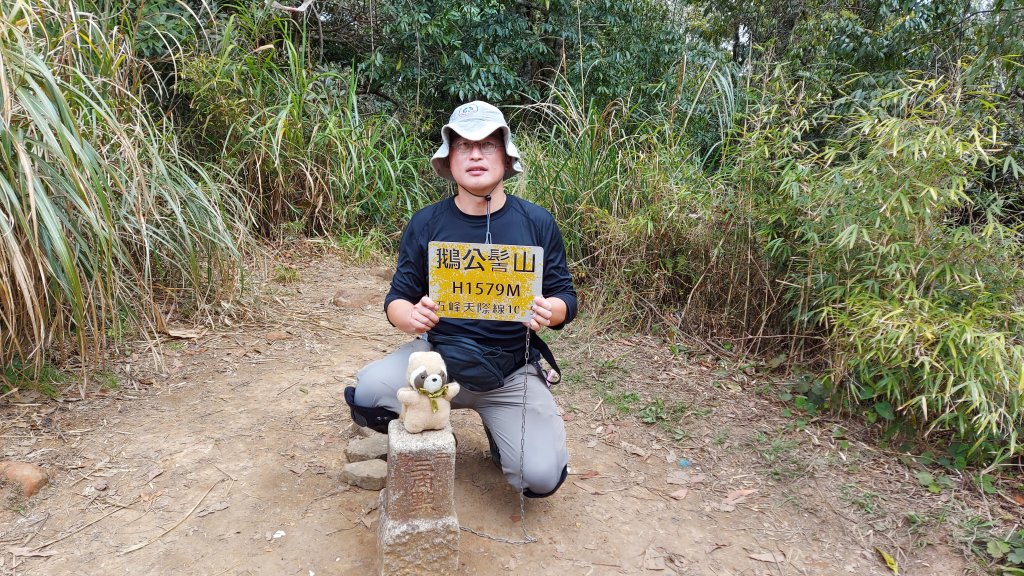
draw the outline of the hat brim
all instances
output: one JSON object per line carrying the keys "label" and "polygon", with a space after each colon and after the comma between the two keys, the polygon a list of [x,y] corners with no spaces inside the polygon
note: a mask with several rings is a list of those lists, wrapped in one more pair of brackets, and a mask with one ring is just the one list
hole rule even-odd
{"label": "hat brim", "polygon": [[464,139],[475,141],[479,141],[491,135],[497,130],[501,130],[504,137],[504,148],[506,156],[513,159],[503,176],[503,180],[507,180],[512,177],[523,172],[520,153],[511,139],[511,133],[506,125],[484,124],[472,130],[466,130],[460,131],[450,124],[446,124],[441,130],[442,144],[431,159],[431,165],[436,173],[447,180],[454,181],[448,159],[450,152],[451,133],[454,132]]}

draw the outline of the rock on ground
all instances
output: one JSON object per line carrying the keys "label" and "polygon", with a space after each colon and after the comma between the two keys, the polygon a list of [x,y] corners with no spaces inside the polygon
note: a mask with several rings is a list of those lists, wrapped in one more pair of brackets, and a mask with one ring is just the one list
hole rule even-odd
{"label": "rock on ground", "polygon": [[342,480],[351,485],[354,485],[364,489],[378,491],[384,488],[386,481],[388,469],[386,461],[377,459],[371,459],[347,464],[342,471]]}
{"label": "rock on ground", "polygon": [[348,445],[346,449],[346,456],[349,462],[358,462],[375,459],[386,459],[388,451],[388,435],[376,433],[371,436],[353,439]]}
{"label": "rock on ground", "polygon": [[43,469],[36,465],[28,463],[9,461],[2,461],[0,464],[0,480],[6,480],[12,482],[21,487],[24,496],[29,497],[33,496],[44,486],[48,483],[48,479],[47,475]]}

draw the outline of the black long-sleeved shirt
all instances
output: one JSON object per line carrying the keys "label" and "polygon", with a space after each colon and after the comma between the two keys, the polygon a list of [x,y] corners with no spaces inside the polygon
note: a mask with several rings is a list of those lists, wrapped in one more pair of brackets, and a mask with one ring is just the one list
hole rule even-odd
{"label": "black long-sleeved shirt", "polygon": [[[385,312],[392,301],[400,299],[415,303],[428,293],[429,242],[434,241],[472,243],[484,243],[486,234],[486,217],[467,215],[459,210],[452,196],[417,211],[408,223],[402,235],[397,266],[384,306]],[[542,247],[544,256],[542,291],[544,298],[557,297],[566,303],[566,317],[563,324],[552,328],[559,329],[573,319],[577,312],[577,297],[567,265],[562,235],[552,215],[540,206],[507,194],[505,204],[498,210],[491,213],[491,243]],[[484,345],[496,346],[521,358],[525,351],[525,328],[518,322],[448,318],[442,318],[429,334],[467,336]]]}

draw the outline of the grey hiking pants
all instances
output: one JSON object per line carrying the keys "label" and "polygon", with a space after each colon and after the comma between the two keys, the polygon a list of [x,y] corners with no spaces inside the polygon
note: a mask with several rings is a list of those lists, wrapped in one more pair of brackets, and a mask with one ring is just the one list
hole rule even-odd
{"label": "grey hiking pants", "polygon": [[[478,412],[484,424],[491,434],[498,448],[503,473],[510,484],[518,491],[528,490],[538,494],[547,494],[558,487],[568,460],[565,427],[553,397],[537,367],[526,365],[507,377],[503,387],[487,392],[473,392],[464,387],[452,401],[452,409],[471,408]],[[408,358],[415,351],[430,351],[431,346],[425,339],[417,338],[404,344],[391,354],[367,365],[356,374],[355,404],[368,407],[382,407],[400,414],[401,406],[396,397],[397,390],[405,385]],[[523,444],[523,389],[526,384],[525,439]],[[520,483],[520,459],[524,462],[522,479]]]}

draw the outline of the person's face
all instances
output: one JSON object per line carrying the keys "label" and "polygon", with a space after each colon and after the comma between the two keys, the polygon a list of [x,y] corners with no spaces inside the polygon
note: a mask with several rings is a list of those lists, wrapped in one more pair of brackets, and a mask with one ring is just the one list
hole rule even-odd
{"label": "person's face", "polygon": [[500,130],[479,141],[467,140],[453,133],[450,145],[449,164],[454,179],[459,186],[480,195],[490,192],[503,178],[508,160],[505,152],[502,132]]}

